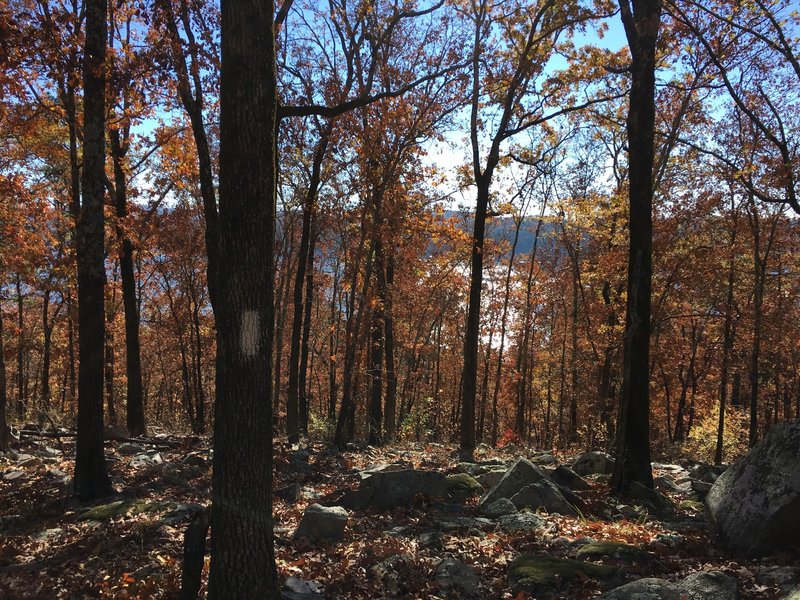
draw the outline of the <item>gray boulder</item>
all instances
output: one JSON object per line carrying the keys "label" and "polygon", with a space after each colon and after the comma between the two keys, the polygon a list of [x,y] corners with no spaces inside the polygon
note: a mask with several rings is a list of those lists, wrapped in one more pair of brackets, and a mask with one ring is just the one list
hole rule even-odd
{"label": "gray boulder", "polygon": [[579,475],[572,469],[564,465],[558,467],[549,475],[550,479],[559,485],[574,490],[587,490],[591,488],[590,484],[585,479]]}
{"label": "gray boulder", "polygon": [[555,484],[546,478],[525,487],[511,498],[511,502],[519,509],[527,507],[533,509],[542,508],[549,513],[557,513],[569,516],[577,516],[578,512],[566,499]]}
{"label": "gray boulder", "polygon": [[547,529],[548,525],[546,521],[534,514],[525,512],[503,515],[498,520],[500,527],[507,531],[534,531]]}
{"label": "gray boulder", "polygon": [[539,468],[523,457],[519,457],[507,470],[499,482],[493,487],[483,494],[478,503],[479,506],[487,505],[500,498],[506,498],[510,499],[524,488],[545,478],[546,474]]}
{"label": "gray boulder", "polygon": [[[368,502],[379,508],[384,509],[410,505],[418,495],[433,498],[446,496],[448,491],[446,476],[441,472],[406,469],[408,470],[374,472],[362,479],[360,487],[374,490]],[[368,493],[363,493],[363,497],[367,497]]]}
{"label": "gray boulder", "polygon": [[293,576],[290,576],[281,588],[281,600],[323,600],[324,596],[321,593],[321,587],[319,583],[306,581]]}
{"label": "gray boulder", "polygon": [[293,537],[295,540],[304,537],[318,540],[331,541],[339,541],[343,538],[344,530],[348,521],[348,513],[343,507],[324,507],[318,504],[312,504],[307,508]]}
{"label": "gray boulder", "polygon": [[483,514],[491,518],[496,518],[518,512],[517,508],[512,501],[506,498],[499,498],[493,502],[482,507]]}
{"label": "gray boulder", "polygon": [[606,453],[598,451],[593,451],[585,453],[578,458],[572,466],[572,470],[579,475],[583,476],[595,474],[612,474],[615,464],[614,459]]}
{"label": "gray boulder", "polygon": [[500,469],[495,468],[475,476],[475,480],[483,486],[487,490],[495,486],[502,478],[506,471],[505,467]]}
{"label": "gray boulder", "polygon": [[473,597],[481,595],[480,584],[480,579],[472,568],[462,562],[452,558],[445,558],[438,565],[435,573],[435,577],[441,588],[446,593],[453,594],[460,598]]}
{"label": "gray boulder", "polygon": [[706,497],[706,505],[713,525],[723,546],[736,556],[747,557],[762,555],[796,547],[800,538],[800,421],[775,425],[759,443],[745,456],[719,476]]}
{"label": "gray boulder", "polygon": [[640,579],[617,588],[599,596],[597,600],[734,600],[738,599],[737,585],[735,579],[720,572],[697,572],[678,582],[669,582],[661,579],[651,578]]}

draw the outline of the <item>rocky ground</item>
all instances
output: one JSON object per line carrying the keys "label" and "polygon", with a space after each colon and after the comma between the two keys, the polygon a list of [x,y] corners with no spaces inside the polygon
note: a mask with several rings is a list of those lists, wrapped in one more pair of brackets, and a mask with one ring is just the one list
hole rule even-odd
{"label": "rocky ground", "polygon": [[[608,493],[609,460],[601,454],[588,454],[578,459],[522,449],[479,450],[475,463],[457,463],[451,446],[433,444],[335,453],[320,445],[293,451],[280,444],[276,449],[275,514],[276,557],[286,599],[307,600],[317,598],[530,598],[678,600],[800,598],[800,556],[782,553],[756,560],[736,560],[718,548],[707,524],[702,499],[721,470],[695,463],[653,464],[659,495],[642,490],[624,503]],[[73,447],[69,439],[23,437],[0,460],[0,598],[178,598],[183,535],[190,518],[210,500],[210,459],[207,438],[156,435],[146,441],[108,442],[108,457],[117,495],[90,506],[70,497]]]}

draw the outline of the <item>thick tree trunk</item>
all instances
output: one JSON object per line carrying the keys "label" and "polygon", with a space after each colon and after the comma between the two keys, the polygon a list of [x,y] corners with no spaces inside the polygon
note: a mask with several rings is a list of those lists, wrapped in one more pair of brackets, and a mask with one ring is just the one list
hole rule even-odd
{"label": "thick tree trunk", "polygon": [[626,491],[634,481],[652,489],[653,483],[650,456],[649,422],[650,404],[649,392],[652,258],[652,217],[655,113],[655,58],[662,8],[660,0],[633,0],[633,13],[628,0],[619,0],[622,18],[632,55],[631,73],[632,78],[627,121],[629,165],[629,251],[626,318],[623,359],[623,378],[617,435],[616,464],[612,478],[612,486],[618,491]]}
{"label": "thick tree trunk", "polygon": [[220,189],[218,290],[223,291],[216,300],[217,361],[212,492],[211,561],[208,596],[213,600],[228,598],[280,599],[275,563],[272,526],[272,349],[274,326],[273,297],[276,170],[276,122],[277,94],[275,57],[274,4],[272,0],[223,0],[221,4]]}
{"label": "thick tree trunk", "polygon": [[104,294],[105,275],[104,260],[104,176],[105,148],[104,139],[105,117],[105,63],[107,30],[106,13],[107,9],[106,0],[86,0],[86,29],[84,63],[84,131],[82,189],[83,196],[77,228],[77,246],[79,322],[79,358],[77,434],[74,479],[75,492],[84,501],[106,496],[113,491],[106,467],[103,442],[103,362],[105,303]]}

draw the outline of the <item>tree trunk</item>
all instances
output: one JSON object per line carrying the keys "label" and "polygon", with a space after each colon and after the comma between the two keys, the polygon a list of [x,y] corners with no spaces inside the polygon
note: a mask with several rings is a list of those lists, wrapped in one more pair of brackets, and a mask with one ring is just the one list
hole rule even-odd
{"label": "tree trunk", "polygon": [[218,286],[227,292],[217,297],[217,355],[212,492],[211,565],[208,596],[213,600],[224,598],[279,598],[272,534],[272,348],[274,328],[273,296],[276,170],[277,96],[275,59],[274,6],[273,0],[223,0],[221,4],[220,177],[219,252]]}
{"label": "tree trunk", "polygon": [[480,334],[480,309],[483,274],[483,264],[485,227],[492,170],[487,169],[482,177],[476,178],[477,195],[471,255],[470,288],[466,328],[461,400],[460,452],[462,460],[472,459],[475,447],[475,406],[477,387],[478,349]]}
{"label": "tree trunk", "polygon": [[0,307],[0,450],[4,451],[9,448],[10,438],[10,431],[7,422],[7,388],[5,362],[3,332],[3,320],[2,307]]}
{"label": "tree trunk", "polygon": [[309,245],[308,262],[306,270],[306,285],[304,301],[304,313],[298,379],[300,431],[307,436],[309,421],[309,396],[308,391],[309,355],[309,347],[313,304],[314,268],[314,257],[317,234],[313,230]]}
{"label": "tree trunk", "polygon": [[649,434],[650,399],[649,392],[652,256],[652,218],[655,112],[655,57],[661,17],[661,0],[633,0],[633,14],[628,0],[619,0],[622,18],[632,56],[631,73],[632,79],[627,120],[629,159],[629,249],[626,318],[623,359],[623,378],[617,434],[616,464],[612,478],[612,487],[620,492],[627,491],[632,483],[637,482],[649,488],[653,487]]}
{"label": "tree trunk", "polygon": [[40,409],[38,418],[40,426],[46,421],[48,412],[50,407],[50,376],[51,348],[52,326],[50,322],[49,308],[50,302],[50,290],[45,290],[43,295],[42,314],[43,338],[41,379],[40,405]]}
{"label": "tree trunk", "polygon": [[720,375],[720,390],[719,413],[716,448],[715,453],[715,464],[721,464],[723,460],[723,446],[728,383],[730,364],[730,357],[733,347],[733,324],[735,269],[735,257],[736,221],[735,219],[731,231],[728,278],[724,322],[722,365]]}
{"label": "tree trunk", "polygon": [[124,161],[128,148],[128,134],[126,130],[121,137],[118,129],[111,129],[109,135],[114,171],[114,191],[117,222],[116,233],[120,245],[119,256],[125,326],[126,368],[127,389],[126,400],[126,424],[129,435],[133,437],[145,435],[146,431],[142,385],[142,375],[139,330],[139,315],[136,294],[136,283],[133,260],[133,244],[124,226],[128,217],[127,196],[127,180],[124,170]]}
{"label": "tree trunk", "polygon": [[17,417],[20,421],[25,418],[27,399],[27,387],[25,373],[25,353],[26,339],[24,325],[24,308],[21,279],[19,272],[15,273],[15,285],[17,304],[17,325],[19,332],[17,347]]}
{"label": "tree trunk", "polygon": [[105,64],[107,31],[106,0],[86,0],[86,28],[84,62],[84,130],[82,187],[83,195],[77,229],[79,362],[77,431],[74,479],[75,492],[83,500],[90,500],[110,494],[113,490],[106,468],[103,441],[103,363],[105,303],[104,292],[105,277],[104,258],[104,173],[105,151],[104,135],[105,121]]}
{"label": "tree trunk", "polygon": [[[395,345],[394,336],[394,323],[392,298],[394,279],[394,255],[389,251],[386,261],[386,271],[384,288],[382,295],[384,318],[385,367],[386,391],[384,406],[384,434],[385,440],[390,442],[394,440],[396,433],[396,412],[397,378],[395,367],[394,349]],[[435,396],[438,396],[438,388]],[[436,410],[438,410],[438,404],[436,404]]]}
{"label": "tree trunk", "polygon": [[303,291],[306,281],[306,271],[308,267],[312,220],[317,195],[320,184],[322,163],[327,149],[330,124],[322,134],[315,150],[310,181],[303,207],[302,225],[301,236],[293,296],[293,315],[291,336],[289,370],[287,402],[287,431],[289,443],[294,444],[299,441],[299,368],[301,348],[302,326],[304,314],[303,297]]}

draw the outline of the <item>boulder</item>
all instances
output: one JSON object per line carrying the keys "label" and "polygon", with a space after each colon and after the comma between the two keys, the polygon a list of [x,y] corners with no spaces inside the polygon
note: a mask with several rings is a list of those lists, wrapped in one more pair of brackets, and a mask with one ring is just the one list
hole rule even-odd
{"label": "boulder", "polygon": [[464,502],[468,497],[480,495],[484,490],[483,486],[479,483],[471,476],[465,473],[446,475],[446,481],[448,496],[456,502]]}
{"label": "boulder", "polygon": [[275,490],[274,495],[278,498],[292,504],[296,503],[301,498],[302,492],[301,486],[295,482]]}
{"label": "boulder", "polygon": [[726,549],[737,556],[750,557],[790,549],[798,545],[800,536],[800,420],[794,422],[777,424],[766,435],[749,453],[719,476],[706,497],[706,504],[710,518],[722,544]]}
{"label": "boulder", "polygon": [[595,559],[603,557],[609,557],[617,559],[636,561],[642,561],[650,558],[649,553],[641,547],[624,543],[611,541],[594,541],[581,546],[576,553],[576,558],[583,559]]}
{"label": "boulder", "polygon": [[509,572],[508,576],[509,584],[515,593],[524,592],[537,593],[553,587],[558,583],[576,579],[613,577],[617,572],[616,567],[568,559],[561,559],[547,555],[529,554],[519,556],[513,560],[509,567]]}
{"label": "boulder", "polygon": [[591,485],[571,468],[564,465],[558,467],[549,475],[550,479],[559,485],[574,490],[587,490],[591,488]]}
{"label": "boulder", "polygon": [[507,531],[534,531],[547,529],[548,525],[545,520],[532,513],[523,512],[510,514],[499,517],[498,521],[501,528]]}
{"label": "boulder", "polygon": [[572,466],[572,470],[579,475],[583,476],[595,474],[612,474],[615,464],[614,459],[606,453],[598,451],[591,451],[585,453],[578,458]]}
{"label": "boulder", "polygon": [[339,541],[343,538],[344,530],[348,521],[348,513],[343,507],[324,507],[318,504],[312,504],[307,508],[293,537],[295,540],[304,537],[318,540]]}
{"label": "boulder", "polygon": [[577,516],[578,512],[565,498],[554,483],[546,478],[525,487],[511,498],[511,502],[519,509],[527,507],[535,510],[541,508],[550,513],[556,513],[569,516]]}
{"label": "boulder", "polygon": [[320,593],[321,587],[319,583],[306,581],[293,576],[290,576],[281,588],[281,600],[323,600],[324,596]]}
{"label": "boulder", "polygon": [[[439,472],[407,469],[406,470],[373,472],[361,481],[361,488],[366,488],[374,490],[369,502],[381,509],[389,509],[399,506],[409,506],[417,496],[421,495],[428,498],[443,497],[447,495],[447,481],[445,475]],[[365,498],[367,493],[363,493]]]}
{"label": "boulder", "polygon": [[380,581],[382,589],[396,596],[405,592],[404,583],[408,581],[413,565],[413,559],[410,555],[402,554],[390,556],[384,560],[370,567],[369,572],[370,576]]}
{"label": "boulder", "polygon": [[144,452],[144,448],[136,444],[125,442],[120,444],[117,448],[118,453],[124,456],[132,456]]}
{"label": "boulder", "polygon": [[482,507],[483,514],[491,518],[497,518],[506,515],[517,513],[517,508],[512,501],[506,498],[499,498],[499,499],[489,504]]}
{"label": "boulder", "polygon": [[438,565],[435,572],[435,578],[442,590],[447,594],[451,594],[459,598],[467,598],[474,597],[481,595],[480,584],[480,579],[472,568],[461,561],[451,558],[445,558]]}
{"label": "boulder", "polygon": [[649,578],[641,579],[624,585],[599,596],[596,600],[734,600],[738,599],[737,585],[735,579],[720,572],[697,572],[678,582],[669,582],[663,579]]}
{"label": "boulder", "polygon": [[498,483],[484,494],[479,500],[478,505],[481,506],[489,504],[500,498],[506,498],[510,499],[524,488],[545,478],[546,474],[539,468],[523,457],[519,457],[507,470]]}
{"label": "boulder", "polygon": [[503,469],[493,469],[474,476],[476,481],[483,486],[483,488],[487,490],[497,485],[497,484],[502,478],[506,471],[504,467]]}

